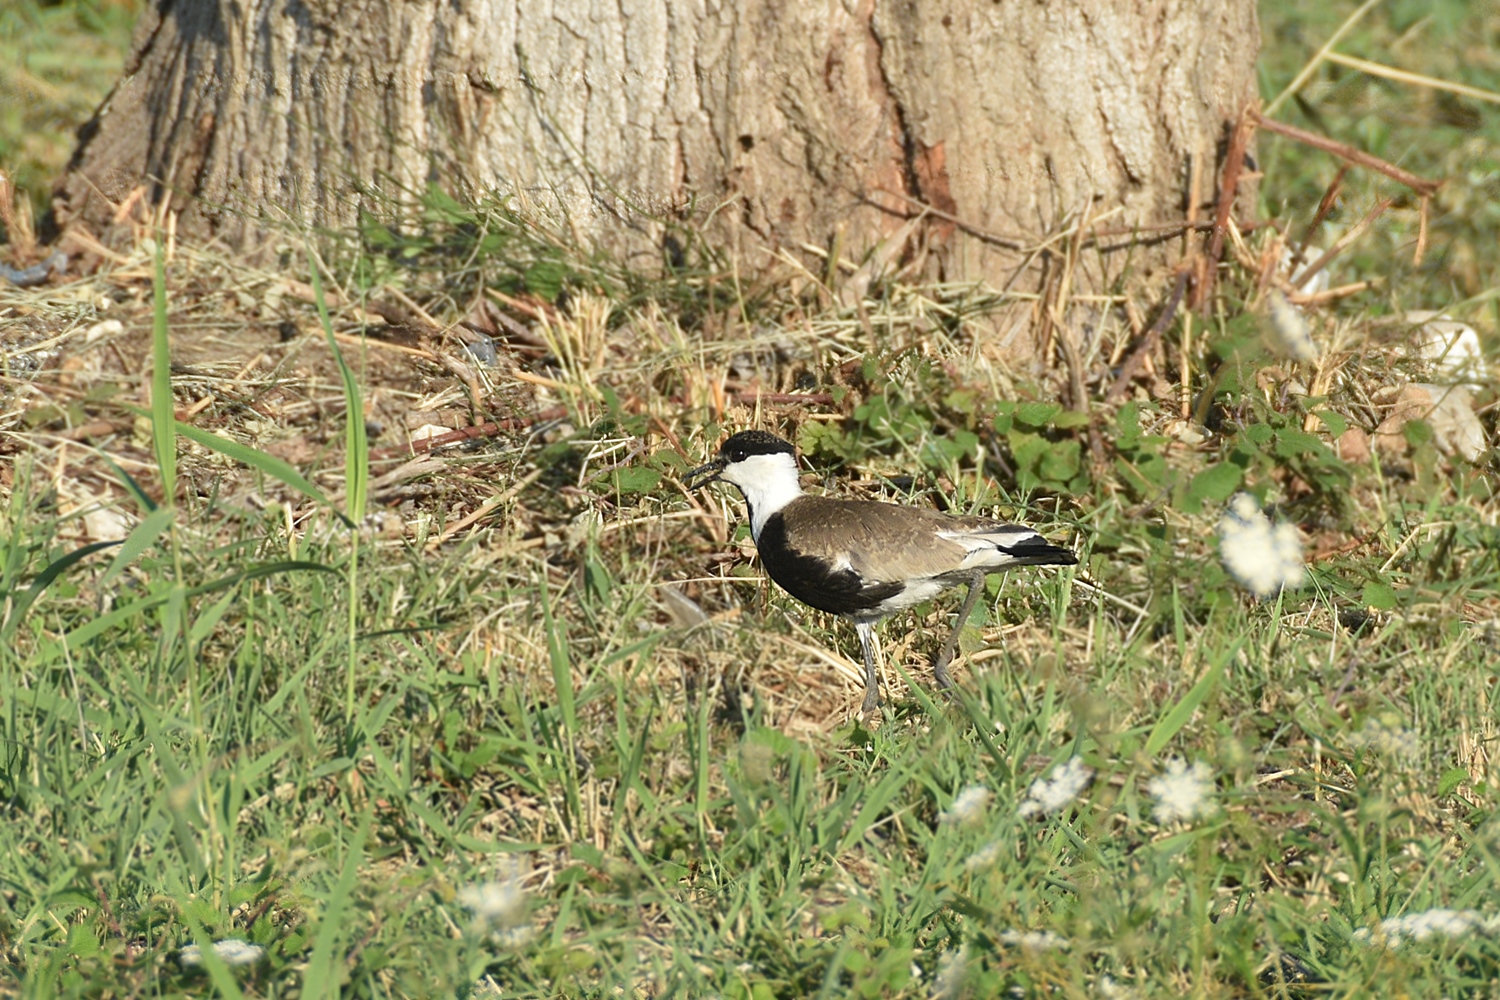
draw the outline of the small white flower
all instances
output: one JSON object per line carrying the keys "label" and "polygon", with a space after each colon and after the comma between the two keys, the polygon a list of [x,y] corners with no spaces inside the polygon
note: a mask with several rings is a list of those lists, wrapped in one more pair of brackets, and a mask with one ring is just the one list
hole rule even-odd
{"label": "small white flower", "polygon": [[457,894],[457,900],[474,914],[471,929],[476,935],[487,935],[501,946],[516,947],[528,941],[532,928],[523,925],[526,913],[526,895],[517,876],[500,880],[493,880],[464,887]]}
{"label": "small white flower", "polygon": [[988,788],[980,785],[972,785],[963,789],[946,810],[939,814],[940,821],[948,824],[966,825],[975,823],[982,819],[993,794]]}
{"label": "small white flower", "polygon": [[1062,765],[1053,769],[1050,779],[1036,779],[1029,788],[1027,797],[1018,808],[1018,815],[1024,818],[1040,814],[1049,814],[1059,811],[1074,801],[1087,785],[1093,774],[1079,756],[1074,756]]}
{"label": "small white flower", "polygon": [[1217,529],[1221,559],[1238,582],[1258,597],[1269,597],[1284,587],[1295,588],[1301,585],[1305,577],[1300,536],[1295,524],[1283,523],[1273,526],[1251,494],[1239,493],[1231,499]]}
{"label": "small white flower", "polygon": [[1135,992],[1131,988],[1116,981],[1109,974],[1103,974],[1097,982],[1096,986],[1098,995],[1105,1000],[1129,1000],[1135,996]]}
{"label": "small white flower", "polygon": [[986,844],[973,853],[965,862],[965,869],[971,872],[992,867],[998,859],[1001,845],[997,839]]}
{"label": "small white flower", "polygon": [[1317,357],[1318,350],[1310,334],[1307,320],[1302,311],[1288,300],[1279,290],[1270,289],[1266,296],[1268,307],[1268,343],[1275,352],[1298,361],[1310,361]]}
{"label": "small white flower", "polygon": [[1147,790],[1158,801],[1153,812],[1159,823],[1187,822],[1199,816],[1205,816],[1213,811],[1213,772],[1208,765],[1200,761],[1190,765],[1184,760],[1175,758],[1167,762],[1165,773],[1148,781]]}
{"label": "small white flower", "polygon": [[1367,749],[1381,756],[1404,761],[1414,760],[1420,756],[1422,749],[1419,733],[1401,726],[1398,718],[1372,716],[1367,718],[1361,729],[1348,737],[1349,744],[1356,749]]}
{"label": "small white flower", "polygon": [[1409,942],[1419,942],[1435,937],[1454,938],[1463,936],[1474,930],[1494,931],[1500,927],[1500,918],[1485,918],[1479,911],[1439,908],[1386,919],[1374,928],[1360,928],[1353,933],[1353,940],[1395,948]]}
{"label": "small white flower", "polygon": [[1053,932],[1045,930],[1037,931],[1024,931],[1006,930],[999,935],[1000,943],[1030,951],[1064,950],[1069,947],[1069,940]]}
{"label": "small white flower", "polygon": [[957,996],[963,984],[967,963],[966,954],[961,950],[944,951],[939,957],[936,967],[933,985],[933,994],[935,998],[945,998]]}
{"label": "small white flower", "polygon": [[[253,964],[263,957],[264,949],[260,946],[238,939],[227,939],[213,943],[213,949],[218,958],[227,965],[236,966]],[[202,952],[199,945],[195,943],[183,947],[179,953],[179,961],[186,966],[200,966],[203,961]]]}

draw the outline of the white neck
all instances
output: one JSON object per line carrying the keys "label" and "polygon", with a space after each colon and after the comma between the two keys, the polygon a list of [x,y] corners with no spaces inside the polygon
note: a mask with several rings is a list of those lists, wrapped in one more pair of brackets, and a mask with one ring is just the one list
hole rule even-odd
{"label": "white neck", "polygon": [[802,494],[795,460],[792,455],[782,453],[769,455],[755,455],[734,464],[721,475],[722,479],[735,485],[743,495],[750,509],[752,534],[758,545],[762,529],[768,519]]}

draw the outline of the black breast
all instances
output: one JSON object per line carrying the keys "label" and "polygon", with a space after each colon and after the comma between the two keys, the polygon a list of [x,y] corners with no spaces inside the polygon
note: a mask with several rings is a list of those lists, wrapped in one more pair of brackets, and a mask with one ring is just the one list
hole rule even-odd
{"label": "black breast", "polygon": [[798,600],[817,609],[841,615],[856,616],[873,608],[904,589],[903,583],[883,582],[866,582],[850,568],[838,569],[824,561],[793,549],[789,544],[782,515],[777,513],[768,518],[757,541],[758,553],[771,579]]}

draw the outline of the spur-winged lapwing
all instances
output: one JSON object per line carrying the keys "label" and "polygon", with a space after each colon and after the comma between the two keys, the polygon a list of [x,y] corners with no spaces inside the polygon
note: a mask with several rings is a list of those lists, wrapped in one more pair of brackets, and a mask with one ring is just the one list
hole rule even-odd
{"label": "spur-winged lapwing", "polygon": [[875,656],[878,641],[872,626],[886,616],[921,603],[954,586],[967,583],[967,595],[944,647],[934,662],[935,679],[943,689],[953,686],[947,670],[958,636],[982,592],[985,574],[1021,565],[1070,565],[1078,562],[1072,551],[1050,544],[1031,528],[976,516],[960,516],[877,501],[827,498],[805,494],[799,485],[795,451],[790,443],[766,431],[748,431],[735,434],[722,444],[717,458],[685,475],[685,483],[693,490],[719,479],[737,486],[749,509],[751,530],[760,558],[772,580],[804,604],[845,617],[854,622],[864,655],[866,691],[860,711],[869,714],[879,703]]}

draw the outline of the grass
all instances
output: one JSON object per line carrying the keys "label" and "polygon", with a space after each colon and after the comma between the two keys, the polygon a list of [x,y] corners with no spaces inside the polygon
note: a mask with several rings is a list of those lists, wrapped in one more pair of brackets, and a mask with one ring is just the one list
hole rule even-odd
{"label": "grass", "polygon": [[[853,315],[787,274],[748,284],[699,247],[665,276],[625,270],[500,209],[434,202],[416,240],[392,248],[370,229],[294,275],[250,271],[184,246],[155,283],[152,246],[62,294],[0,292],[0,311],[22,305],[51,326],[8,330],[0,594],[0,991],[30,996],[870,996],[1494,996],[1500,988],[1494,693],[1500,556],[1491,450],[1476,467],[1443,455],[1420,422],[1365,461],[1339,458],[1340,424],[1369,427],[1381,391],[1407,377],[1440,378],[1389,336],[1382,315],[1412,301],[1493,326],[1493,262],[1454,267],[1496,230],[1472,205],[1491,181],[1472,170],[1451,174],[1434,230],[1443,268],[1393,272],[1384,291],[1311,314],[1321,344],[1340,328],[1347,348],[1295,366],[1259,349],[1253,272],[1227,271],[1216,311],[1187,337],[1173,327],[1156,370],[1169,377],[1186,351],[1213,434],[1184,421],[1175,384],[1078,417],[975,353],[969,334],[992,301],[970,288],[888,287]],[[853,630],[797,605],[762,580],[729,497],[685,494],[676,478],[724,435],[758,420],[793,435],[834,488],[1018,516],[1079,547],[1080,571],[1029,571],[998,579],[963,638],[954,701],[933,701],[928,668],[955,600],[885,624],[890,709],[873,729],[851,719],[862,692]],[[1226,499],[1243,489],[1301,527],[1310,565],[1305,586],[1257,601],[1234,584],[1214,539]],[[1422,55],[1492,25],[1460,4],[1406,20],[1397,4],[1368,15],[1343,50],[1462,77]],[[416,341],[369,324],[360,304],[408,301],[435,317],[496,322],[502,364],[483,370],[410,318]],[[1267,214],[1305,221],[1326,183],[1327,161],[1263,140]],[[1265,60],[1269,98],[1337,25],[1315,10],[1266,11],[1268,38],[1308,40]],[[487,437],[410,465],[403,432],[415,423],[496,420]],[[1392,216],[1340,266],[1361,277],[1410,259],[1408,221]],[[1201,809],[1185,820],[1163,813],[1161,780],[1176,761],[1207,766]],[[1092,778],[1072,801],[1037,815],[1037,785],[1077,756]],[[1392,158],[1436,176],[1453,149],[1442,131]],[[1390,920],[1446,909],[1448,932],[1408,941]],[[143,373],[170,374],[176,408],[140,409]],[[1358,138],[1349,105],[1314,92],[1310,108]],[[86,336],[104,291],[127,329]],[[213,957],[226,938],[264,949],[245,966]],[[1341,96],[1369,85],[1333,67],[1322,78]],[[1480,135],[1499,130],[1497,111],[1478,108]],[[755,385],[787,393],[755,404]]]}
{"label": "grass", "polygon": [[29,209],[36,218],[46,209],[51,185],[60,176],[74,149],[76,129],[85,122],[120,76],[128,50],[131,29],[144,5],[140,0],[71,0],[61,3],[16,0],[0,7],[0,161],[18,190],[30,194]]}

